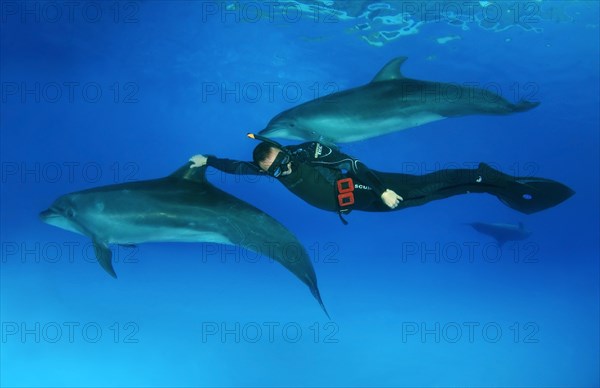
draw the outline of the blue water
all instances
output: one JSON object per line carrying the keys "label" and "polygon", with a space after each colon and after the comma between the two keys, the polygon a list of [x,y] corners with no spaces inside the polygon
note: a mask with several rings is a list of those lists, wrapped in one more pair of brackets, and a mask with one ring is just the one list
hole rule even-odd
{"label": "blue water", "polygon": [[[483,9],[478,2],[395,2],[371,4],[365,1],[326,2],[278,2],[96,2],[58,3],[1,1],[1,102],[2,218],[0,385],[13,387],[194,386],[599,386],[599,373],[599,11],[597,2],[494,2]],[[390,214],[351,213],[347,227],[333,214],[310,207],[272,180],[237,179],[209,170],[209,181],[275,217],[297,236],[311,256],[331,319],[327,320],[304,285],[277,264],[262,260],[256,264],[246,251],[208,244],[154,243],[131,248],[113,247],[118,281],[111,278],[96,264],[88,238],[41,223],[37,215],[60,195],[101,185],[166,176],[198,152],[247,161],[255,144],[244,135],[261,129],[278,112],[323,94],[365,84],[390,58],[408,56],[402,71],[407,77],[494,88],[511,101],[526,97],[542,104],[529,112],[505,116],[471,116],[451,119],[342,146],[374,169],[418,174],[485,161],[511,174],[544,176],[566,183],[577,194],[557,207],[526,217],[488,195],[459,196]],[[528,240],[508,243],[501,251],[492,240],[463,224],[473,221],[523,223],[534,232]],[[407,21],[394,19],[403,3]]]}

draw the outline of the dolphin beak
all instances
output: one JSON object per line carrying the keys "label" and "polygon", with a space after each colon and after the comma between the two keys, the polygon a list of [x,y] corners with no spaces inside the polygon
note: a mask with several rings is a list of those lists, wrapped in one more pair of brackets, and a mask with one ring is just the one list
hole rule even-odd
{"label": "dolphin beak", "polygon": [[55,217],[58,215],[52,210],[50,208],[39,213],[39,216],[42,221],[46,221],[51,218]]}
{"label": "dolphin beak", "polygon": [[264,135],[269,135],[277,131],[277,128],[267,127],[263,129],[257,134],[261,135],[266,136]]}

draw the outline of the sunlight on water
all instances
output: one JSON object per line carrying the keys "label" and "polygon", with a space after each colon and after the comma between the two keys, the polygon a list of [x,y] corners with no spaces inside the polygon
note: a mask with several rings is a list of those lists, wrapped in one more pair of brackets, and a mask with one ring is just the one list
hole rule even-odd
{"label": "sunlight on water", "polygon": [[538,0],[465,2],[457,1],[398,1],[392,2],[350,1],[312,1],[282,0],[274,9],[285,14],[291,7],[302,10],[302,14],[306,19],[325,18],[329,17],[339,19],[352,26],[347,29],[348,34],[356,35],[369,44],[379,47],[406,36],[414,35],[426,30],[429,25],[445,23],[460,30],[481,29],[496,32],[501,32],[513,28],[517,28],[531,32],[541,33],[544,29],[538,26],[542,20],[569,22],[573,21],[573,17],[560,5],[552,4],[555,2]]}

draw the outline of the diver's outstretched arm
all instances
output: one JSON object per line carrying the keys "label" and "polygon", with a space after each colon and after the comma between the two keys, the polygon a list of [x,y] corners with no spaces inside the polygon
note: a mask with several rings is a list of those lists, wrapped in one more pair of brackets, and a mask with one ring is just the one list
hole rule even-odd
{"label": "diver's outstretched arm", "polygon": [[200,154],[191,157],[189,160],[193,164],[189,168],[195,168],[207,165],[229,174],[244,175],[264,175],[264,172],[257,166],[251,162],[242,161],[218,158],[214,156],[207,156]]}

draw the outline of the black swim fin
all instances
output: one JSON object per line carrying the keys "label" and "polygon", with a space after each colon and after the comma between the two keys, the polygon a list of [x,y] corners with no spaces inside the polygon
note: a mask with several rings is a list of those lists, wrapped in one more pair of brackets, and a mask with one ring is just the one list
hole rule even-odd
{"label": "black swim fin", "polygon": [[478,170],[482,177],[483,183],[490,185],[489,192],[497,196],[506,205],[520,212],[527,214],[538,212],[556,206],[571,197],[575,192],[567,186],[559,182],[548,179],[535,177],[513,177],[494,169],[485,163],[480,163]]}

